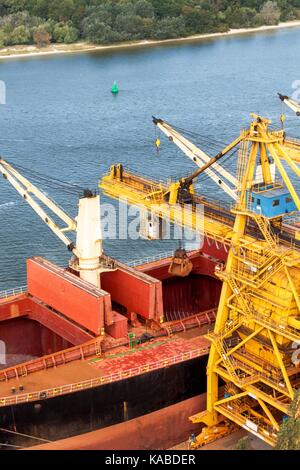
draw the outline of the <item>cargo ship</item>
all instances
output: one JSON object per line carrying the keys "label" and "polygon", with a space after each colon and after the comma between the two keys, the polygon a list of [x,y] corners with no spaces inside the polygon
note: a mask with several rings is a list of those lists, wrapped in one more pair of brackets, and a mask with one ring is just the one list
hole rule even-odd
{"label": "cargo ship", "polygon": [[[97,431],[159,411],[206,392],[206,367],[210,347],[209,334],[213,329],[222,288],[226,282],[222,277],[229,254],[235,250],[231,242],[236,216],[232,208],[196,194],[192,186],[196,177],[205,172],[232,197],[237,199],[237,191],[227,183],[238,184],[216,162],[231,151],[237,144],[241,144],[240,160],[244,162],[248,154],[243,146],[244,134],[212,159],[194,149],[163,121],[153,118],[173,142],[179,141],[181,147],[200,168],[192,175],[168,187],[124,170],[122,165],[113,166],[108,174],[99,183],[104,193],[115,198],[125,193],[131,203],[138,204],[142,198],[151,213],[150,203],[161,203],[157,222],[148,215],[144,222],[153,235],[153,224],[157,223],[159,233],[161,221],[165,216],[166,199],[173,208],[172,221],[198,231],[201,224],[196,209],[203,206],[205,229],[200,249],[189,252],[179,248],[176,252],[125,264],[107,256],[102,249],[99,195],[86,190],[79,201],[78,217],[74,220],[6,161],[0,159],[0,172],[73,254],[68,267],[62,268],[39,256],[27,260],[27,287],[0,293],[1,340],[5,346],[6,364],[0,369],[0,416],[1,448],[28,448],[82,435],[88,436]],[[277,240],[285,246],[292,241],[294,247],[298,246],[298,230],[294,223],[285,224],[282,214],[294,214],[296,210],[287,190],[282,186],[268,185],[275,201],[268,226],[262,224],[261,210],[269,211],[269,192],[265,200],[266,208],[259,206],[259,214],[248,218],[245,224],[245,247],[255,238],[263,263],[269,252],[263,246],[272,239],[268,231],[271,226]],[[259,188],[262,172],[260,168],[255,177],[253,193]],[[300,146],[299,141],[290,141],[286,144],[295,153]],[[62,227],[49,215],[49,211],[65,223]],[[75,243],[70,239],[68,232],[76,233]],[[185,221],[178,208],[185,206]]]}
{"label": "cargo ship", "polygon": [[[175,257],[168,253],[125,265],[103,254],[99,221],[99,197],[87,191],[79,201],[78,217],[74,221],[6,161],[0,160],[0,171],[56,235],[60,237],[73,254],[68,267],[62,268],[43,258],[35,257],[27,260],[27,286],[0,293],[1,344],[5,346],[6,364],[0,368],[0,407],[1,449],[29,447],[94,431],[153,412],[203,393],[206,389],[206,367],[209,343],[203,336],[214,322],[222,283],[214,275],[216,265],[226,260],[226,249],[207,241],[202,251],[197,250],[187,253],[179,249]],[[38,203],[38,199],[66,223],[68,228],[60,228]],[[68,230],[76,231],[76,245],[65,236]],[[94,223],[89,248],[85,228],[90,228]],[[95,268],[92,255],[96,257]]]}
{"label": "cargo ship", "polygon": [[[0,303],[1,337],[7,347],[6,354],[10,362],[0,373],[0,395],[1,443],[22,446],[60,439],[108,426],[143,415],[202,393],[206,390],[205,371],[209,346],[203,335],[214,321],[221,283],[211,275],[216,261],[203,254],[195,252],[189,255],[193,263],[193,270],[189,277],[182,282],[175,282],[167,272],[171,259],[164,259],[143,265],[135,269],[117,263],[115,272],[103,275],[102,289],[92,288],[69,272],[41,258],[29,259],[27,265],[27,288],[22,293],[2,292]],[[87,319],[97,316],[100,323],[104,323],[110,314],[112,318],[111,325],[105,327],[105,334],[101,336],[87,329]],[[168,318],[177,318],[158,326],[162,313]],[[22,358],[24,354],[35,358],[23,363]],[[199,292],[199,297],[191,296],[195,290]]]}

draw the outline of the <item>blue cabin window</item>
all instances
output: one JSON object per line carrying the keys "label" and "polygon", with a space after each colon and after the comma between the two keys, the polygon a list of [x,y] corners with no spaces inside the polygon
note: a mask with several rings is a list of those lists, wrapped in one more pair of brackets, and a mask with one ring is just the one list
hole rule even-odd
{"label": "blue cabin window", "polygon": [[279,185],[271,187],[271,184],[269,188],[269,186],[262,187],[254,186],[251,191],[248,192],[248,200],[251,204],[252,211],[258,214],[260,214],[268,218],[272,218],[279,217],[287,213],[291,213],[297,210],[296,205],[288,190],[285,186]]}

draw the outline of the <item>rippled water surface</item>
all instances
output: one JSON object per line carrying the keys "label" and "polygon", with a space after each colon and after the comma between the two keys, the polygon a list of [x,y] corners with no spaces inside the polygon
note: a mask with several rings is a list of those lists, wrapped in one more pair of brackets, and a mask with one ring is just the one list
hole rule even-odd
{"label": "rippled water surface", "polygon": [[[119,52],[85,54],[4,61],[0,63],[0,79],[7,83],[7,104],[0,107],[1,130],[0,137],[1,154],[9,161],[48,176],[95,189],[100,176],[112,163],[121,162],[127,167],[155,178],[184,175],[194,168],[191,162],[169,142],[162,138],[162,150],[158,157],[153,146],[155,133],[151,119],[152,114],[198,134],[194,141],[209,150],[207,137],[213,144],[210,149],[211,154],[236,137],[242,127],[248,125],[250,112],[260,113],[278,122],[281,106],[276,96],[277,91],[292,94],[292,82],[299,79],[300,28],[268,33],[169,46],[127,50]],[[0,290],[26,283],[25,266],[27,257],[41,255],[62,265],[67,262],[69,255],[64,246],[49,230],[6,182],[1,181],[0,194]],[[141,240],[107,240],[104,247],[110,255],[123,260],[135,259],[174,248],[174,242],[148,242]],[[46,185],[44,190],[74,216],[76,212],[77,196]],[[293,135],[300,135],[300,121],[287,112],[286,128]],[[215,187],[205,179],[199,179],[198,189],[207,195],[215,195]],[[120,93],[116,97],[111,95],[110,88],[114,79],[120,84]],[[42,180],[38,185],[43,188]]]}

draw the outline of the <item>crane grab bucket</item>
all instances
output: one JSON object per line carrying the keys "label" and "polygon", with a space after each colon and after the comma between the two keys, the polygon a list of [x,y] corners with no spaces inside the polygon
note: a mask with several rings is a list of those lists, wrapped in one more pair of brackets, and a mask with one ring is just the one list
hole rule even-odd
{"label": "crane grab bucket", "polygon": [[187,277],[191,272],[193,268],[193,265],[186,252],[187,251],[181,248],[180,248],[175,251],[175,252],[171,263],[168,271],[170,275],[181,277]]}

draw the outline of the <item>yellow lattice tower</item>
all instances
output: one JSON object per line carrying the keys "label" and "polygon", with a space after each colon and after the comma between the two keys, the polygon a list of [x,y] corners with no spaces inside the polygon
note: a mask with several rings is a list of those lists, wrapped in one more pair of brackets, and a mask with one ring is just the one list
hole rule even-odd
{"label": "yellow lattice tower", "polygon": [[[203,230],[206,237],[222,243],[228,247],[228,256],[225,269],[216,272],[223,284],[214,332],[208,335],[211,342],[211,349],[207,370],[207,410],[192,417],[193,423],[205,423],[205,428],[196,440],[195,447],[200,446],[229,431],[232,425],[240,425],[274,446],[281,421],[289,412],[289,406],[299,385],[298,376],[300,369],[293,361],[294,346],[300,339],[299,295],[300,289],[300,251],[296,244],[287,243],[279,230],[284,213],[300,210],[300,200],[286,169],[286,165],[299,179],[300,141],[287,139],[283,130],[271,131],[269,120],[253,115],[254,119],[249,129],[242,132],[238,139],[226,147],[226,151],[240,145],[239,159],[236,178],[222,172],[231,182],[237,181],[235,191],[224,185],[227,194],[238,195],[229,217],[225,209],[218,213],[210,202],[195,194],[192,187],[192,201],[205,205],[204,226],[200,224],[193,209],[187,206],[188,217],[182,218],[182,213],[174,203],[178,201],[179,189],[182,181],[168,185],[161,183],[112,167],[110,174],[102,179],[100,186],[108,196],[136,205],[142,205],[149,211],[180,225]],[[196,148],[160,120],[156,120],[165,132],[191,159],[207,157]],[[283,181],[277,181],[274,166]],[[217,182],[217,178],[210,168],[211,176]],[[221,393],[225,381],[225,393]],[[232,213],[235,218],[232,224]]]}
{"label": "yellow lattice tower", "polygon": [[[208,336],[212,343],[207,370],[207,410],[190,418],[195,423],[204,423],[206,426],[195,442],[195,447],[203,445],[214,438],[224,435],[224,423],[234,423],[243,427],[272,445],[276,443],[277,432],[282,421],[289,412],[289,405],[299,384],[298,376],[300,369],[293,361],[293,348],[300,339],[299,293],[300,289],[300,251],[294,246],[282,242],[273,234],[271,229],[272,209],[276,215],[277,199],[282,195],[288,204],[292,198],[299,211],[299,201],[297,193],[282,163],[284,159],[299,177],[299,170],[294,160],[298,157],[285,140],[284,132],[268,132],[270,121],[256,117],[246,138],[251,145],[243,178],[239,199],[233,211],[236,215],[229,254],[224,272],[218,272],[223,285],[214,332]],[[248,219],[255,221],[263,239],[259,242],[256,236],[244,243]],[[270,167],[271,156],[286,185],[281,185],[272,178]],[[263,198],[269,198],[272,204],[267,215],[257,203]],[[254,184],[255,170],[259,162],[262,168],[262,181],[259,186]],[[220,386],[221,380],[225,382],[225,394],[220,397]]]}

